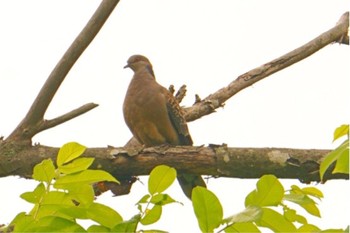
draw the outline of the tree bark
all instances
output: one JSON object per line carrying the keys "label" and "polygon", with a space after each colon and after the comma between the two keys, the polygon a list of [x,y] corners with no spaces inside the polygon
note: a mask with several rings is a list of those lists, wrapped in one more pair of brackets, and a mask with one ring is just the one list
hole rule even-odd
{"label": "tree bark", "polygon": [[[179,171],[202,175],[207,175],[213,177],[259,178],[264,174],[273,174],[280,178],[298,179],[304,182],[319,181],[319,164],[330,151],[328,150],[318,150],[312,149],[308,150],[279,148],[229,148],[225,145],[211,145],[208,147],[197,147],[185,146],[171,147],[165,146],[145,148],[138,147],[136,148],[88,148],[84,154],[87,157],[94,157],[95,161],[93,167],[107,171],[116,177],[122,177],[148,175],[155,166],[163,164],[174,167]],[[55,160],[59,148],[47,147],[38,145],[23,150],[19,152],[12,152],[13,146],[4,150],[4,147],[0,149],[1,160],[0,167],[0,177],[12,175],[16,175],[27,178],[31,178],[33,167],[38,163],[45,159],[49,159]],[[349,179],[349,175],[327,173],[324,179]]]}

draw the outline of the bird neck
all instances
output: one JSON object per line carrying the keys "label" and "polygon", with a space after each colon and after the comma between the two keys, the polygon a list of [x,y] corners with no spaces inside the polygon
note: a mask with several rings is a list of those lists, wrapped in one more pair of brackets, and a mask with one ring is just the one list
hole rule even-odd
{"label": "bird neck", "polygon": [[152,66],[149,64],[150,65],[146,65],[145,70],[147,70],[148,74],[149,73],[155,78],[154,72]]}
{"label": "bird neck", "polygon": [[[146,66],[139,67],[139,68],[135,70],[135,76],[144,77],[142,78],[148,77],[152,77],[152,79],[155,79],[155,76],[151,65],[144,65]],[[139,75],[136,75],[137,74]]]}

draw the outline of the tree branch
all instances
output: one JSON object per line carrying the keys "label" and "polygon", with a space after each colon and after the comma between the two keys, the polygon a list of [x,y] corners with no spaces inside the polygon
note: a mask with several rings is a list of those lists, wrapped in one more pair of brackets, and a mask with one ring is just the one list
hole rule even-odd
{"label": "tree branch", "polygon": [[[141,150],[133,150],[122,148],[88,148],[83,156],[95,158],[94,167],[107,171],[117,177],[147,175],[156,165],[165,164],[176,168],[179,172],[183,171],[195,174],[206,175],[217,177],[258,178],[265,174],[273,174],[280,178],[298,179],[304,182],[319,181],[318,171],[320,161],[331,151],[327,150],[308,150],[292,149],[270,148],[230,148],[224,145],[223,146],[197,147],[184,146],[180,147],[154,147]],[[0,148],[0,177],[12,175],[18,175],[22,177],[31,177],[33,168],[38,163],[47,158],[55,159],[58,152],[58,148],[47,147],[43,146],[35,146],[15,154],[17,156],[8,156],[12,152],[7,150],[7,156]],[[326,179],[349,179],[349,175],[326,173]]]}
{"label": "tree branch", "polygon": [[[340,40],[337,40],[338,43],[343,44],[349,45],[349,37],[348,33],[344,33],[339,39]],[[343,14],[337,23],[337,25],[342,24],[344,21],[346,24],[346,21],[349,27],[349,12],[347,12]]]}
{"label": "tree branch", "polygon": [[186,108],[186,121],[193,121],[205,115],[213,113],[215,109],[223,106],[224,102],[240,91],[265,78],[272,74],[281,70],[311,55],[329,44],[336,42],[342,43],[348,39],[349,16],[349,12],[345,12],[341,17],[336,26],[320,35],[304,45],[288,53],[261,66],[247,72],[241,75],[227,86],[210,95],[201,101],[197,101],[192,107]]}
{"label": "tree branch", "polygon": [[[345,12],[340,18],[335,26],[304,45],[286,54],[263,65],[247,72],[241,75],[227,86],[220,89],[214,93],[201,100],[197,94],[196,96],[196,100],[193,106],[185,108],[185,117],[188,122],[201,118],[203,116],[213,113],[217,108],[222,107],[227,100],[242,90],[267,77],[272,74],[300,61],[316,52],[329,44],[336,42],[343,43],[346,38],[348,39],[349,16],[349,12]],[[132,137],[125,146],[130,147],[139,145],[138,141]],[[174,92],[174,87],[172,86],[168,89],[172,92]],[[180,102],[184,96],[181,96]]]}
{"label": "tree branch", "polygon": [[40,132],[58,125],[70,120],[87,112],[98,106],[98,104],[93,103],[89,103],[80,107],[65,114],[55,118],[51,120],[47,120],[42,122],[42,123],[37,130]]}
{"label": "tree branch", "polygon": [[66,76],[72,67],[97,34],[119,1],[120,0],[104,0],[100,5],[84,28],[80,33],[66,52],[51,73],[43,86],[37,96],[25,117],[12,133],[10,135],[7,140],[12,141],[21,141],[30,144],[32,137],[43,129],[38,125],[45,125],[44,120],[44,115],[55,94]]}

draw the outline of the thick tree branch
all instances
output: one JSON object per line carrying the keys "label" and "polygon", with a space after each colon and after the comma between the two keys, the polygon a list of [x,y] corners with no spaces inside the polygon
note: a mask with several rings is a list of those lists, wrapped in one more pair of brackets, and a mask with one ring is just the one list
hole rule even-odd
{"label": "thick tree branch", "polygon": [[[196,174],[206,175],[217,177],[258,178],[264,174],[273,174],[280,178],[284,178],[299,179],[306,182],[315,181],[319,181],[318,169],[320,162],[330,150],[308,150],[292,149],[270,148],[229,148],[224,145],[222,146],[200,147],[159,147],[147,148],[140,151],[121,148],[91,148],[86,150],[84,156],[97,158],[96,159],[93,167],[105,170],[117,177],[148,175],[151,170],[157,165],[164,164],[175,167],[179,171],[184,171]],[[58,148],[39,146],[34,146],[11,157],[11,150],[0,153],[0,177],[11,175],[18,175],[22,177],[31,177],[33,167],[44,159],[49,158],[55,160],[58,150]],[[339,174],[329,174],[326,175],[326,179],[349,179],[349,175]]]}
{"label": "thick tree branch", "polygon": [[119,1],[120,0],[104,0],[100,5],[85,27],[80,33],[66,52],[51,73],[43,86],[37,96],[24,119],[22,121],[10,135],[8,138],[9,141],[21,141],[30,144],[32,137],[43,129],[40,125],[45,125],[44,120],[44,115],[55,94],[66,76],[72,67],[97,34]]}
{"label": "thick tree branch", "polygon": [[336,26],[320,35],[304,45],[288,53],[261,66],[247,72],[241,75],[227,86],[210,95],[201,101],[197,101],[193,106],[186,109],[186,121],[193,121],[205,115],[213,113],[215,109],[223,106],[224,102],[240,91],[265,78],[272,74],[281,70],[311,55],[329,44],[336,42],[342,43],[348,39],[349,17],[349,12],[345,12],[341,17]]}

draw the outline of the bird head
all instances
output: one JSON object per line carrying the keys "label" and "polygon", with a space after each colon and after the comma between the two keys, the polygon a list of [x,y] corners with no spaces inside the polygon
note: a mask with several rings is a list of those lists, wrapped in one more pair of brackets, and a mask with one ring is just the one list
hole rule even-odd
{"label": "bird head", "polygon": [[149,60],[145,56],[141,55],[134,55],[130,57],[127,62],[127,65],[124,66],[124,68],[128,68],[132,69],[135,73],[138,71],[144,70],[146,69],[155,79],[155,76],[153,70],[152,65]]}
{"label": "bird head", "polygon": [[152,66],[149,60],[145,56],[139,55],[134,55],[130,57],[127,62],[127,65],[124,66],[124,68],[130,68],[134,71],[139,70],[137,69],[143,68],[147,66],[151,67],[152,69]]}

